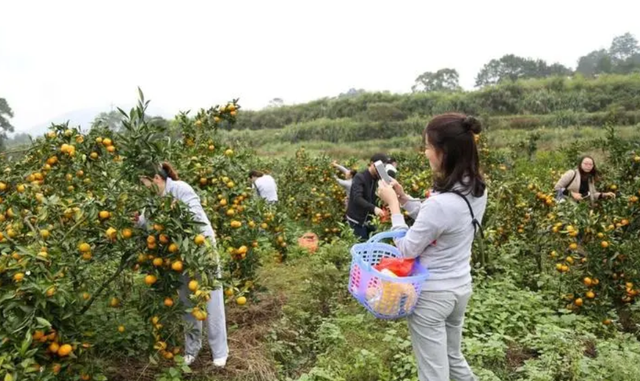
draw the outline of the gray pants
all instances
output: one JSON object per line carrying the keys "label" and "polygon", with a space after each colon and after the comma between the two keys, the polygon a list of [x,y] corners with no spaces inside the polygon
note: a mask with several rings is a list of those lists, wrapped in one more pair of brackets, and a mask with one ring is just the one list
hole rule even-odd
{"label": "gray pants", "polygon": [[417,361],[419,377],[419,381],[473,381],[477,380],[461,352],[462,331],[466,307],[472,292],[471,283],[455,289],[444,291],[421,291],[415,310],[408,318],[408,323],[414,351]]}
{"label": "gray pants", "polygon": [[[210,292],[210,299],[207,303],[207,333],[209,345],[212,351],[213,359],[218,359],[228,356],[228,350],[223,291],[221,287]],[[202,347],[202,340],[203,322],[195,319],[189,312],[184,315],[184,320],[186,324],[185,331],[185,354],[196,356]],[[193,305],[189,299],[188,277],[184,276],[182,285],[179,292],[179,299],[187,306]]]}

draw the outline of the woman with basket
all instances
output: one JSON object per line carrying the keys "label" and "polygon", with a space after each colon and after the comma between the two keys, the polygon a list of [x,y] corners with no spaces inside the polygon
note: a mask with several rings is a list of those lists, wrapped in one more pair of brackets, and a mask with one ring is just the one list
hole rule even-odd
{"label": "woman with basket", "polygon": [[[481,123],[476,119],[462,114],[450,113],[434,117],[423,132],[425,154],[434,173],[434,187],[430,197],[425,201],[414,199],[405,194],[401,185],[393,180],[391,185],[380,180],[377,196],[389,206],[392,216],[392,230],[406,230],[405,237],[395,239],[395,244],[402,255],[407,258],[417,258],[420,264],[429,270],[429,277],[422,285],[422,290],[412,314],[407,317],[420,380],[439,381],[451,380],[464,381],[477,380],[461,352],[462,331],[466,307],[472,293],[470,257],[475,232],[484,214],[487,200],[486,186],[480,170],[475,135],[481,132]],[[412,227],[408,227],[401,212],[402,206],[415,221]]]}

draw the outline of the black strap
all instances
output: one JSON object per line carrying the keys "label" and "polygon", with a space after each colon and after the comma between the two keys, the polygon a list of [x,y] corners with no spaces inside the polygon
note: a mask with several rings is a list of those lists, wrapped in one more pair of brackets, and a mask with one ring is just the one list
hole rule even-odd
{"label": "black strap", "polygon": [[451,190],[444,192],[442,193],[444,193],[448,192],[453,193],[459,196],[464,200],[468,207],[470,214],[472,218],[472,222],[474,229],[474,235],[476,234],[479,229],[481,237],[482,238],[484,239],[484,234],[482,226],[476,218],[470,203],[464,194],[456,190],[451,189]]}

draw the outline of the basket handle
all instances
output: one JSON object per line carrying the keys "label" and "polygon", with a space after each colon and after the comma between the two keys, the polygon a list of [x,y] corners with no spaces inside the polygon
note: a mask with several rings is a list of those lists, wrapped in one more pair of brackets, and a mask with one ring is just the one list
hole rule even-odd
{"label": "basket handle", "polygon": [[374,243],[380,241],[384,239],[394,238],[401,238],[405,236],[407,231],[405,230],[397,230],[393,231],[390,231],[379,233],[370,238],[367,242],[368,243]]}

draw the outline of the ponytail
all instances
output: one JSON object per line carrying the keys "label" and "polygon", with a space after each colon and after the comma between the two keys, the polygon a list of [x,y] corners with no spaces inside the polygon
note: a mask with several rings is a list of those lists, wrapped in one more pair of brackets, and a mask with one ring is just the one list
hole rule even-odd
{"label": "ponytail", "polygon": [[178,174],[175,169],[171,166],[171,164],[167,162],[163,162],[161,165],[161,168],[164,173],[165,176],[163,176],[164,178],[168,177],[175,181],[179,180],[179,178]]}
{"label": "ponytail", "polygon": [[165,180],[168,178],[170,178],[175,181],[179,180],[179,177],[176,171],[171,165],[171,164],[167,162],[162,162],[164,163],[158,164],[149,163],[144,166],[144,176],[149,177],[147,178],[152,178],[156,175],[160,176],[161,178]]}

